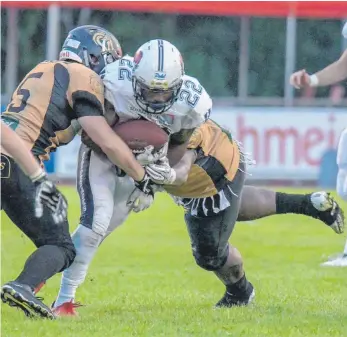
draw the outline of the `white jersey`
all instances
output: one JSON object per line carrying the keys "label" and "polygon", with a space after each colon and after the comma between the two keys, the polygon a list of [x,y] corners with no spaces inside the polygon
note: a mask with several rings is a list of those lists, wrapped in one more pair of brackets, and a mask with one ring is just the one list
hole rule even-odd
{"label": "white jersey", "polygon": [[174,103],[170,109],[163,113],[157,115],[144,112],[137,104],[133,93],[132,80],[133,57],[126,56],[119,60],[106,66],[102,76],[105,87],[105,97],[113,106],[119,118],[119,122],[123,122],[133,119],[145,118],[156,123],[162,127],[167,129],[170,133],[174,133],[178,132],[182,129],[192,129],[198,127],[209,117],[212,106],[212,100],[205,90],[196,79],[187,75],[183,76],[183,83],[178,96],[178,100]]}

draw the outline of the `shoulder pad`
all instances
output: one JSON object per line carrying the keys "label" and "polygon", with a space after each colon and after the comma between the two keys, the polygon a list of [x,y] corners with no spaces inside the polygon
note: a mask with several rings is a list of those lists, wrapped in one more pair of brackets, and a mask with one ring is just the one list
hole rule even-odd
{"label": "shoulder pad", "polygon": [[132,76],[133,58],[127,55],[122,58],[106,66],[100,75],[103,81],[105,88],[105,97],[108,101],[114,105],[114,102],[116,98],[115,96],[121,92],[124,94],[132,94]]}
{"label": "shoulder pad", "polygon": [[182,87],[179,94],[179,99],[185,103],[190,109],[189,113],[192,120],[191,127],[196,127],[200,125],[206,121],[209,117],[212,109],[212,100],[209,95],[204,88],[196,78],[189,76],[185,75],[183,78],[183,82]]}

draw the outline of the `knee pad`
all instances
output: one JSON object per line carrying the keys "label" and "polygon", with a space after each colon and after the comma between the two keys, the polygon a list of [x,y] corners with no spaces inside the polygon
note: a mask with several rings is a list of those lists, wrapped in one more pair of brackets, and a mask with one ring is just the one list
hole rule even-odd
{"label": "knee pad", "polygon": [[228,254],[228,253],[222,256],[211,256],[199,254],[198,252],[194,252],[194,257],[197,264],[199,266],[204,269],[208,271],[214,271],[218,270],[224,266],[227,260]]}

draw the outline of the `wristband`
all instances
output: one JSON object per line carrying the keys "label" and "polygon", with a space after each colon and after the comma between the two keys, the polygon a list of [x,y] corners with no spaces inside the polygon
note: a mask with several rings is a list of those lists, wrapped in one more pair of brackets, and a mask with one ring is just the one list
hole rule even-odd
{"label": "wristband", "polygon": [[317,75],[314,74],[309,76],[310,81],[309,85],[311,86],[309,87],[317,87],[319,84],[319,80],[317,76]]}
{"label": "wristband", "polygon": [[46,176],[46,175],[45,171],[40,168],[35,172],[35,173],[29,176],[29,177],[33,183],[34,182],[35,182],[41,179]]}

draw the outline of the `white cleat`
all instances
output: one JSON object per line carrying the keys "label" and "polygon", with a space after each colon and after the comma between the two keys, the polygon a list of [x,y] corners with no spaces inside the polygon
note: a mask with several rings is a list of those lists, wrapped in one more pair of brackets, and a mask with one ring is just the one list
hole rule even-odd
{"label": "white cleat", "polygon": [[321,266],[330,267],[347,267],[347,255],[342,255],[326,262],[322,263]]}

